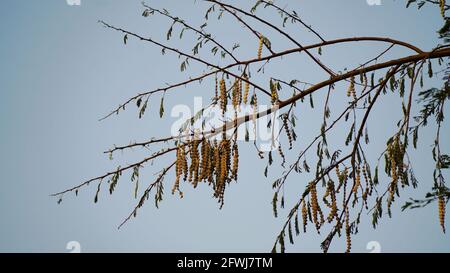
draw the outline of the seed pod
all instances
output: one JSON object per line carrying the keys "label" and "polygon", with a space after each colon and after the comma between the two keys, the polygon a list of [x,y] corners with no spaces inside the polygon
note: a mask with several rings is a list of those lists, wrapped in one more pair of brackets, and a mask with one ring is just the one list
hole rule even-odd
{"label": "seed pod", "polygon": [[221,170],[220,177],[221,183],[225,183],[227,177],[228,169],[227,158],[227,154],[225,145],[223,146],[224,152],[221,153]]}
{"label": "seed pod", "polygon": [[326,206],[329,207],[330,207],[330,205],[327,199],[328,196],[330,196],[330,187],[328,186],[328,182],[327,185],[326,190],[322,199]]}
{"label": "seed pod", "polygon": [[257,58],[260,59],[261,59],[262,55],[263,41],[263,36],[261,35],[259,35],[259,42],[257,54]]}
{"label": "seed pod", "polygon": [[319,212],[319,206],[317,196],[316,186],[314,182],[314,181],[309,184],[310,195],[311,199],[311,207],[313,223],[316,225],[317,232],[320,228],[320,224],[318,216]]}
{"label": "seed pod", "polygon": [[181,149],[180,145],[179,145],[176,151],[176,160],[175,167],[176,177],[175,182],[172,189],[172,194],[176,193],[174,192],[178,190],[179,190],[180,177],[181,177],[182,172],[182,168]]}
{"label": "seed pod", "polygon": [[188,165],[186,157],[185,147],[184,143],[182,146],[181,144],[181,149],[180,153],[181,161],[182,161],[181,166],[183,174],[184,175],[183,180],[186,181],[188,176]]}
{"label": "seed pod", "polygon": [[234,110],[236,110],[238,105],[239,100],[238,93],[239,84],[238,86],[238,81],[237,78],[233,84],[231,98],[232,96],[232,105]]}
{"label": "seed pod", "polygon": [[329,223],[333,222],[331,221],[336,217],[338,220],[337,208],[336,191],[335,193],[334,183],[330,181],[327,186],[329,193],[330,191],[331,205],[331,209],[329,214],[327,218],[328,222]]}
{"label": "seed pod", "polygon": [[225,139],[221,141],[221,145],[220,160],[220,171],[219,176],[217,182],[216,194],[219,199],[219,203],[220,201],[223,206],[224,198],[224,194],[226,183],[227,175],[228,171],[227,156],[228,153],[226,152],[227,148],[227,143],[225,142],[229,141]]}
{"label": "seed pod", "polygon": [[271,100],[272,104],[275,104],[278,100],[277,84],[275,83],[271,80],[270,81],[270,86],[271,96]]}
{"label": "seed pod", "polygon": [[217,74],[215,74],[215,88],[214,103],[218,103],[217,102],[219,99],[219,92],[218,92],[219,90]]}
{"label": "seed pod", "polygon": [[243,96],[242,91],[243,91],[242,88],[243,90],[242,86],[243,88],[242,83],[242,79],[238,79],[238,104],[239,106],[242,102],[242,94]]}
{"label": "seed pod", "polygon": [[224,202],[225,180],[226,172],[226,156],[224,152],[223,153],[224,147],[224,140],[222,140],[220,144],[221,145],[215,145],[214,148],[214,154],[216,167],[216,178],[214,197],[218,198],[219,202],[220,204],[221,202],[221,207],[223,206]]}
{"label": "seed pod", "polygon": [[239,159],[239,155],[237,142],[235,142],[233,146],[233,159],[232,174],[232,178],[235,180],[237,180],[238,176],[238,171]]}
{"label": "seed pod", "polygon": [[220,84],[220,103],[223,114],[224,113],[226,112],[227,100],[227,94],[225,80],[223,79],[221,79]]}
{"label": "seed pod", "polygon": [[243,76],[246,81],[244,82],[244,86],[243,103],[246,104],[247,104],[248,98],[250,87],[250,85],[248,81],[248,77],[247,74],[243,74],[245,75]]}
{"label": "seed pod", "polygon": [[361,183],[360,180],[361,180],[360,177],[360,171],[358,166],[355,171],[355,184],[352,190],[355,194],[356,194],[359,187]]}
{"label": "seed pod", "polygon": [[351,249],[351,232],[349,222],[349,212],[348,208],[346,208],[345,215],[345,226],[346,240],[346,244],[347,248],[346,249],[346,253],[349,253]]}
{"label": "seed pod", "polygon": [[320,226],[322,226],[325,221],[323,213],[319,205],[318,210],[320,222]]}
{"label": "seed pod", "polygon": [[258,104],[256,92],[254,92],[252,98],[251,102],[252,106],[252,121],[254,128],[256,134],[256,122],[258,111]]}
{"label": "seed pod", "polygon": [[197,186],[199,179],[199,168],[200,162],[198,148],[199,143],[197,133],[194,134],[194,140],[190,143],[192,143],[191,154],[191,180],[190,180],[193,184],[195,189]]}
{"label": "seed pod", "polygon": [[215,152],[217,144],[217,140],[214,140],[213,144],[210,145],[209,149],[209,153],[208,172],[208,180],[210,186],[214,181],[214,177],[216,162]]}
{"label": "seed pod", "polygon": [[192,183],[193,179],[194,164],[193,163],[193,152],[192,148],[193,148],[192,142],[191,142],[190,146],[191,152],[190,150],[191,164],[189,168],[189,172],[188,181]]}
{"label": "seed pod", "polygon": [[369,184],[369,180],[367,172],[367,168],[365,164],[364,164],[362,168],[362,172],[364,179],[366,183],[367,186]]}
{"label": "seed pod", "polygon": [[216,181],[218,184],[220,179],[221,165],[220,148],[220,147],[217,142],[217,140],[215,140],[214,143],[214,156],[213,154],[215,165],[215,169]]}
{"label": "seed pod", "polygon": [[397,182],[398,178],[397,173],[396,161],[393,159],[391,159],[391,174],[392,180],[394,183]]}
{"label": "seed pod", "polygon": [[231,141],[228,139],[226,139],[225,146],[226,164],[226,168],[225,179],[228,183],[231,179],[229,179],[229,173],[231,173]]}
{"label": "seed pod", "polygon": [[445,197],[442,195],[441,194],[438,198],[438,202],[439,216],[440,224],[444,233],[445,233]]}
{"label": "seed pod", "polygon": [[305,200],[303,200],[302,203],[302,212],[303,228],[303,229],[306,234],[306,230],[308,219],[306,204]]}
{"label": "seed pod", "polygon": [[348,97],[353,96],[355,100],[356,99],[355,84],[355,80],[353,75],[350,80],[350,84],[347,91],[347,95]]}
{"label": "seed pod", "polygon": [[278,148],[278,152],[280,156],[282,159],[281,167],[282,166],[283,166],[283,168],[286,162],[286,159],[281,146],[279,143]]}
{"label": "seed pod", "polygon": [[283,126],[285,130],[288,139],[289,145],[289,150],[293,149],[292,148],[293,138],[292,140],[292,135],[289,129],[288,124],[288,116],[289,115],[285,114],[282,119],[283,119]]}
{"label": "seed pod", "polygon": [[439,3],[441,16],[444,18],[445,18],[445,0],[440,0]]}
{"label": "seed pod", "polygon": [[200,176],[199,180],[203,180],[207,177],[208,173],[209,153],[209,144],[205,137],[204,139],[203,137],[201,144],[201,159]]}

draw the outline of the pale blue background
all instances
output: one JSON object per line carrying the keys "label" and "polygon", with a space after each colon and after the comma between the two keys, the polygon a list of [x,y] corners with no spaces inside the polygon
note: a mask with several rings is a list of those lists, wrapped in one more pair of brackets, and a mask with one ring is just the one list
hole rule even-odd
{"label": "pale blue background", "polygon": [[[144,119],[138,121],[136,107],[131,107],[121,115],[102,122],[97,120],[124,99],[138,92],[161,86],[167,82],[175,82],[200,71],[193,61],[188,74],[179,73],[177,57],[169,54],[163,57],[155,47],[130,38],[127,46],[123,45],[121,34],[106,29],[96,22],[101,19],[162,41],[170,22],[161,17],[143,18],[140,1],[96,0],[82,0],[82,6],[68,6],[65,0],[31,1],[3,0],[0,12],[0,152],[0,252],[66,252],[66,243],[75,239],[81,243],[82,251],[89,252],[252,251],[269,252],[289,209],[280,210],[280,218],[272,217],[272,180],[280,174],[280,168],[271,168],[267,180],[263,175],[265,161],[259,161],[252,147],[241,147],[241,170],[239,183],[228,188],[224,208],[219,210],[210,190],[203,186],[194,191],[184,184],[185,198],[181,200],[169,194],[174,174],[167,178],[165,199],[158,211],[153,205],[153,196],[136,218],[119,231],[117,227],[136,202],[132,197],[133,187],[125,174],[113,196],[104,189],[97,204],[93,203],[96,185],[81,191],[78,197],[67,195],[60,206],[49,194],[76,184],[82,180],[114,168],[116,163],[130,163],[146,153],[137,152],[116,156],[117,162],[111,162],[101,152],[113,145],[168,134],[172,120],[168,115],[161,121],[156,113],[160,97],[155,97]],[[428,51],[438,42],[435,32],[442,24],[437,7],[425,7],[419,13],[415,8],[405,9],[405,1],[382,1],[382,6],[368,6],[365,0],[327,1],[283,1],[280,5],[294,8],[327,39],[351,36],[388,36],[411,42]],[[428,130],[421,139],[422,148],[411,153],[420,183],[419,190],[403,192],[401,201],[395,204],[394,219],[383,218],[377,231],[371,228],[371,215],[364,217],[359,233],[353,240],[353,251],[366,252],[366,243],[373,240],[380,242],[383,252],[449,252],[450,236],[441,234],[435,204],[425,209],[401,213],[398,208],[410,196],[420,198],[430,189],[433,164],[429,149],[433,137]],[[336,70],[343,70],[343,64],[351,66],[375,55],[387,46],[375,47],[363,42],[361,47],[349,45],[324,50],[324,61]],[[243,47],[236,54],[245,58],[254,56],[257,42],[227,14],[221,24],[213,23],[209,29],[221,40],[232,46],[233,41],[240,41]],[[384,108],[378,108],[370,126],[373,144],[370,150],[373,158],[383,149],[385,138],[395,126],[386,122],[395,114],[400,119],[399,101],[385,99]],[[318,81],[324,78],[309,60],[303,57],[287,65],[274,64],[271,72],[288,79],[296,77],[303,80]],[[156,7],[165,8],[199,26],[207,6],[202,1],[149,1]],[[299,114],[299,142],[293,150],[298,152],[318,127],[322,105],[317,99],[318,109],[314,114]],[[196,84],[188,88],[182,88],[166,95],[166,113],[175,102],[193,105],[192,96],[202,94],[208,99],[212,93],[210,86],[199,88]],[[288,246],[289,251],[318,251],[323,237],[310,232],[297,237],[295,246]],[[287,202],[288,209],[307,181],[306,177],[298,176],[290,180],[285,190],[289,192]],[[290,26],[295,36],[305,44],[315,41],[311,35]],[[161,164],[156,164],[142,173],[142,183],[149,183]],[[275,51],[292,46],[283,37],[272,37]],[[344,251],[344,240],[337,239],[332,246],[332,251]],[[390,56],[407,55],[410,51],[394,50]],[[262,12],[274,22],[279,22],[279,16]],[[448,125],[443,128],[443,138],[448,140]],[[444,140],[442,149],[449,151],[450,145]],[[345,105],[338,100],[335,107]],[[190,48],[191,44],[183,44],[183,48]]]}

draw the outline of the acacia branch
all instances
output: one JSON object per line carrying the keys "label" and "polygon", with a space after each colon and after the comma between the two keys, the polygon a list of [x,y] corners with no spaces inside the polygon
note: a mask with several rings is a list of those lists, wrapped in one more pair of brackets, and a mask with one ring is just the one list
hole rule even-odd
{"label": "acacia branch", "polygon": [[220,43],[218,42],[209,34],[204,33],[203,30],[199,30],[186,23],[185,21],[177,17],[175,17],[166,12],[163,12],[158,9],[153,8],[147,5],[143,2],[142,5],[150,11],[156,12],[173,20],[173,21],[181,24],[188,29],[189,29],[200,35],[206,39],[210,41],[219,47],[231,57],[235,62],[239,62],[239,60],[227,49]]}
{"label": "acacia branch", "polygon": [[183,52],[176,48],[170,47],[154,40],[150,38],[146,38],[135,33],[110,25],[103,21],[99,22],[106,27],[123,33],[154,44],[166,50],[168,50],[190,59],[192,59],[207,66],[207,67],[211,67],[223,72],[227,74],[248,83],[253,86],[257,89],[270,96],[270,92],[266,91],[265,89],[250,81],[231,72],[226,70],[228,68],[222,68],[217,65],[215,65],[200,58],[187,53]]}
{"label": "acacia branch", "polygon": [[115,174],[120,173],[122,172],[141,165],[151,160],[168,153],[177,149],[177,147],[173,147],[171,148],[165,149],[156,153],[149,157],[145,158],[144,159],[140,161],[118,169],[114,171],[108,172],[106,174],[92,178],[78,185],[60,192],[54,193],[50,195],[52,196],[60,196],[66,193],[75,191],[85,186],[90,184],[92,182],[99,180],[103,180],[103,179]]}
{"label": "acacia branch", "polygon": [[[223,67],[219,67],[215,70],[181,82],[164,87],[158,88],[151,91],[140,93],[124,102],[111,112],[100,120],[106,119],[114,114],[116,114],[127,105],[133,101],[144,96],[160,92],[165,92],[172,89],[189,84],[193,82],[200,81],[207,77],[239,65],[247,65],[262,61],[267,61],[271,59],[280,57],[297,52],[301,52],[306,49],[311,49],[336,44],[353,42],[364,41],[384,42],[402,46],[410,49],[418,53],[423,53],[423,51],[412,45],[395,39],[379,37],[369,37],[360,37],[342,38],[314,44],[300,48],[294,48],[263,57],[261,59],[255,58],[227,65]],[[267,91],[263,91],[266,95],[270,95]],[[241,78],[244,82],[249,80]],[[140,39],[140,35],[136,37]],[[254,83],[248,82],[252,85]]]}
{"label": "acacia branch", "polygon": [[[385,79],[383,80],[374,97],[365,113],[356,137],[355,140],[353,149],[350,155],[351,162],[353,175],[353,184],[352,189],[356,183],[355,180],[355,157],[358,145],[364,128],[371,111],[377,100],[377,99],[386,85],[389,79],[394,75],[401,65],[402,64],[398,64],[390,71],[388,73]],[[333,238],[338,230],[341,223],[342,223],[342,219],[351,199],[352,195],[353,194],[349,194],[347,198],[344,202],[344,204],[339,217],[336,224],[325,240],[322,244],[322,248],[325,253],[327,252]]]}
{"label": "acacia branch", "polygon": [[325,39],[317,32],[310,26],[305,23],[300,18],[296,13],[292,14],[283,9],[276,5],[272,2],[264,1],[266,0],[261,0],[261,3],[265,3],[266,5],[274,7],[274,8],[283,13],[287,15],[287,16],[295,21],[299,22],[301,24],[306,28],[313,33],[323,42],[325,42]]}
{"label": "acacia branch", "polygon": [[277,31],[281,34],[287,38],[297,46],[300,48],[304,49],[305,52],[310,58],[329,74],[332,75],[336,75],[333,71],[323,64],[314,56],[297,41],[288,34],[276,26],[265,20],[253,14],[247,12],[241,9],[231,5],[220,2],[216,0],[206,0],[204,1],[211,2],[218,4],[224,8],[230,8],[235,10],[249,17],[253,18]]}

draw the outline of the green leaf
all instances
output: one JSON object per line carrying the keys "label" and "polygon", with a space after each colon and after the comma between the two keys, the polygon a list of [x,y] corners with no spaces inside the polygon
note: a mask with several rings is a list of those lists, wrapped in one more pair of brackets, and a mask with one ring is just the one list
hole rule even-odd
{"label": "green leaf", "polygon": [[277,210],[278,193],[279,192],[275,192],[273,198],[272,203],[273,213],[275,218],[277,218],[278,215]]}
{"label": "green leaf", "polygon": [[429,78],[432,78],[433,76],[433,72],[431,60],[429,60],[428,63],[428,74]]}
{"label": "green leaf", "polygon": [[101,187],[101,181],[98,185],[98,187],[95,195],[94,202],[95,203],[99,202],[98,201],[98,198]]}
{"label": "green leaf", "polygon": [[160,118],[162,118],[164,114],[164,96],[162,96],[160,104],[160,108],[159,112]]}
{"label": "green leaf", "polygon": [[169,40],[170,40],[170,39],[172,35],[173,27],[173,23],[170,28],[168,30],[166,35],[166,39]]}
{"label": "green leaf", "polygon": [[148,99],[147,99],[142,106],[139,113],[139,118],[140,120],[143,116],[145,112],[147,107]]}

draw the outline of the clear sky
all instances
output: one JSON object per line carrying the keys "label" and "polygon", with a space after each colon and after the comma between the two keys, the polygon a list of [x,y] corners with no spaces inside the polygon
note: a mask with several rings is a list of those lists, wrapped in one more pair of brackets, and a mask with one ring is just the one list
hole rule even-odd
{"label": "clear sky", "polygon": [[[209,189],[203,185],[195,190],[184,184],[185,198],[170,195],[174,174],[167,176],[166,193],[159,209],[154,208],[152,198],[134,219],[121,229],[116,228],[134,206],[133,187],[128,174],[124,175],[115,193],[111,197],[105,187],[101,192],[98,204],[94,204],[95,184],[81,191],[78,197],[68,194],[60,205],[49,194],[74,185],[86,179],[145,156],[148,151],[124,152],[111,161],[102,152],[116,144],[168,135],[174,119],[169,114],[172,106],[182,103],[192,107],[194,96],[204,96],[205,101],[212,97],[211,84],[193,85],[167,94],[165,120],[158,117],[159,96],[152,100],[144,119],[138,120],[136,107],[129,107],[122,115],[100,122],[99,118],[127,98],[141,91],[156,88],[197,74],[205,68],[192,63],[187,72],[180,73],[178,56],[160,54],[160,48],[130,38],[125,47],[122,35],[101,26],[97,21],[102,20],[163,42],[170,22],[160,17],[143,18],[140,0],[81,0],[81,6],[70,6],[63,0],[30,1],[4,0],[0,12],[0,152],[0,252],[67,252],[66,245],[69,241],[79,241],[84,252],[159,252],[212,251],[269,252],[287,214],[307,181],[308,177],[296,176],[287,183],[287,209],[280,210],[279,218],[273,218],[271,182],[281,174],[281,168],[271,167],[268,179],[263,174],[266,161],[259,160],[253,147],[241,145],[240,180],[227,189],[224,208],[220,210]],[[413,8],[405,9],[405,1],[382,0],[380,6],[371,6],[364,0],[279,1],[279,5],[294,9],[327,39],[357,36],[375,36],[392,37],[412,43],[427,51],[439,42],[435,31],[443,24],[436,7]],[[438,222],[436,204],[421,210],[401,212],[398,207],[409,197],[421,198],[431,188],[433,164],[429,147],[432,143],[432,131],[423,131],[419,149],[411,154],[420,184],[416,191],[405,190],[393,210],[393,220],[385,216],[376,230],[371,227],[371,214],[363,217],[359,234],[353,238],[353,251],[368,252],[366,246],[369,241],[379,241],[382,252],[448,252],[450,248],[450,234],[442,234]],[[384,104],[376,109],[369,125],[373,144],[367,152],[375,159],[401,116],[400,101],[386,95]],[[337,71],[356,65],[376,55],[387,47],[362,43],[324,49],[323,61]],[[213,19],[208,29],[229,46],[238,41],[242,46],[236,53],[243,58],[254,57],[258,42],[227,14],[219,24]],[[304,55],[287,64],[275,63],[265,71],[288,79],[296,78],[316,83],[325,78]],[[156,7],[165,8],[199,27],[208,5],[200,1],[148,1]],[[304,111],[297,114],[299,140],[288,158],[289,163],[320,127],[320,111]],[[323,237],[310,232],[297,237],[295,246],[287,246],[287,251],[318,252]],[[154,175],[170,157],[147,167],[141,175],[142,183],[150,183]],[[311,34],[292,26],[288,29],[304,44],[316,42]],[[285,39],[267,31],[275,50],[293,47]],[[331,247],[331,251],[342,251],[346,248],[343,239],[337,239]],[[276,23],[280,22],[279,14],[262,11],[262,15]],[[387,57],[404,56],[413,53],[395,48]],[[336,108],[342,107],[344,96],[337,96],[333,102]],[[448,125],[443,128],[443,139],[448,139]],[[449,141],[443,141],[443,151],[450,150]],[[337,90],[345,92],[346,86],[337,86]],[[336,149],[343,142],[331,142]],[[181,47],[188,49],[192,46],[184,42]],[[175,38],[169,43],[175,45],[180,42]],[[318,109],[322,107],[321,100],[317,98]]]}

